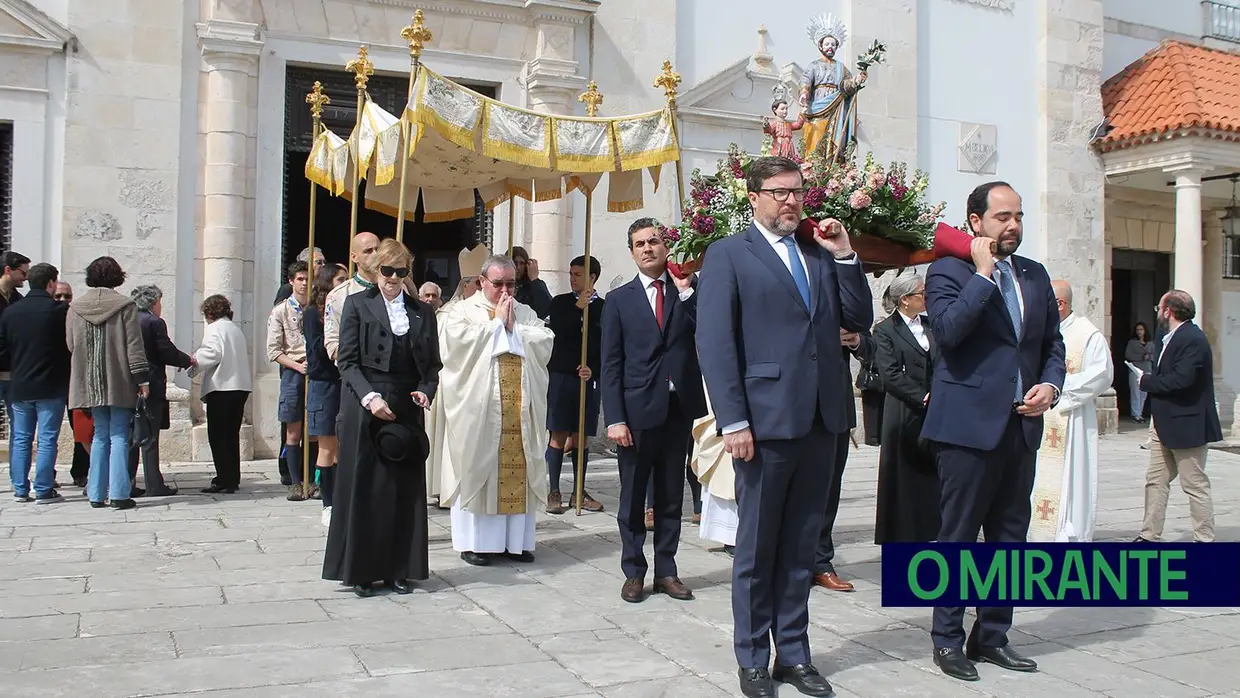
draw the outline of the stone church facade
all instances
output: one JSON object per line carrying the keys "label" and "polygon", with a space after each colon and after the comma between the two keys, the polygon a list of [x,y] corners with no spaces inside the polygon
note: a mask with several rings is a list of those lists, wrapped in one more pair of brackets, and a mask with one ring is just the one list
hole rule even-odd
{"label": "stone church facade", "polygon": [[[200,300],[219,292],[233,300],[239,322],[248,334],[256,381],[246,426],[247,456],[272,457],[279,447],[275,410],[278,379],[263,351],[265,319],[287,262],[305,243],[307,182],[298,174],[310,141],[304,93],[311,80],[322,80],[333,98],[325,122],[345,138],[355,110],[344,65],[365,44],[377,70],[372,97],[399,105],[409,66],[409,49],[399,34],[419,7],[435,37],[421,58],[439,73],[514,105],[563,114],[584,112],[577,98],[591,78],[605,95],[604,115],[636,114],[663,106],[663,93],[652,84],[666,58],[708,65],[712,50],[687,23],[695,3],[650,0],[51,0],[0,0],[0,122],[12,130],[12,209],[8,247],[56,264],[77,285],[89,260],[110,253],[129,271],[131,283],[157,283],[165,292],[164,312],[174,340],[187,350],[201,337]],[[859,103],[863,147],[881,159],[923,164],[931,149],[947,147],[926,123],[944,120],[927,75],[966,97],[978,88],[949,77],[941,36],[929,36],[918,24],[962,12],[981,27],[1030,26],[1027,53],[1034,94],[1018,174],[1001,151],[990,170],[934,185],[958,223],[964,195],[974,183],[997,177],[1022,182],[1027,213],[1045,234],[1026,234],[1031,253],[1075,285],[1078,310],[1102,325],[1108,313],[1103,171],[1087,135],[1101,119],[1103,4],[1100,0],[837,0],[827,4],[798,0],[781,10],[798,16],[796,32],[764,19],[769,31],[720,11],[718,21],[747,24],[730,66],[716,63],[680,86],[681,139],[686,177],[695,166],[710,170],[731,141],[757,151],[761,116],[769,112],[771,86],[795,79],[812,58],[799,19],[827,9],[840,14],[851,30],[842,56],[852,56],[879,38],[893,59],[873,75]],[[538,259],[552,291],[566,290],[568,261],[582,251],[583,204],[576,196],[537,204],[516,203],[514,237]],[[458,249],[478,241],[507,248],[508,203],[454,227],[414,226],[405,233],[427,268],[451,272]],[[636,214],[596,214],[593,249],[604,265],[603,288],[633,274],[623,232]],[[319,237],[330,261],[345,261],[348,218],[320,195]],[[667,175],[656,193],[648,181],[642,215],[672,218],[677,194]],[[205,433],[197,433],[172,458],[206,458]],[[180,412],[183,429],[202,419],[197,402]],[[1017,126],[999,122],[1000,147]],[[362,229],[388,224],[364,213]],[[194,386],[177,376],[188,397]]]}

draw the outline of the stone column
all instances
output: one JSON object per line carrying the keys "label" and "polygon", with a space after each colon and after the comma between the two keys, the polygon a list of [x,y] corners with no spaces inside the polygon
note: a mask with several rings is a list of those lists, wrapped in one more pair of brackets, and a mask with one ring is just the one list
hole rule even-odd
{"label": "stone column", "polygon": [[[578,95],[585,90],[586,79],[577,75],[578,64],[575,59],[576,23],[566,16],[550,13],[535,15],[537,35],[536,58],[529,62],[527,73],[528,105],[531,110],[552,114],[565,115],[572,113]],[[557,200],[535,203],[532,208],[529,254],[540,263],[540,275],[553,294],[568,291],[568,268],[571,258],[573,234],[571,201],[566,197]]]}
{"label": "stone column", "polygon": [[1192,169],[1175,172],[1175,189],[1176,211],[1173,286],[1190,294],[1197,306],[1197,316],[1204,319],[1203,276],[1203,256],[1201,186],[1201,171]]}

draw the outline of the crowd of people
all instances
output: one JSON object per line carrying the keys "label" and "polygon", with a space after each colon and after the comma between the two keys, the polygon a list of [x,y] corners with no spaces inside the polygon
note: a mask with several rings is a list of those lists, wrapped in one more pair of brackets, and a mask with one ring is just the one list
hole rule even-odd
{"label": "crowd of people", "polygon": [[[621,599],[636,604],[658,592],[685,602],[695,598],[676,568],[686,481],[691,485],[700,537],[721,543],[733,566],[734,651],[743,695],[772,696],[779,681],[810,695],[831,695],[831,685],[811,663],[807,603],[812,585],[844,593],[854,588],[835,568],[833,530],[857,412],[853,386],[862,392],[866,442],[880,447],[875,542],[1088,541],[1094,539],[1098,431],[1094,400],[1113,383],[1114,369],[1103,334],[1073,308],[1072,288],[1017,251],[1023,238],[1021,197],[1003,181],[980,185],[967,200],[970,253],[935,261],[925,276],[900,272],[885,289],[878,324],[863,266],[839,221],[803,219],[804,186],[800,166],[788,158],[756,159],[746,176],[754,222],[747,231],[713,243],[698,274],[674,275],[660,222],[640,217],[627,230],[636,276],[602,298],[594,290],[602,270],[596,258],[577,257],[570,264],[570,292],[552,297],[527,252],[496,256],[481,246],[460,253],[461,281],[447,302],[436,283],[413,286],[413,256],[401,242],[361,232],[351,242],[353,273],[307,248],[290,267],[267,321],[266,358],[280,367],[281,474],[290,501],[321,500],[328,534],[322,574],[369,598],[379,583],[402,595],[429,576],[428,506],[450,510],[452,547],[468,565],[535,562],[537,511],[603,510],[583,485],[589,444],[577,443],[583,406],[586,438],[601,421],[618,455]],[[12,424],[11,477],[16,501],[57,502],[56,441],[67,409],[89,421],[88,468],[71,472],[93,507],[133,508],[135,498],[177,494],[159,472],[159,431],[168,426],[166,367],[200,375],[215,476],[204,493],[231,495],[241,486],[239,430],[253,383],[246,341],[227,298],[215,294],[203,300],[204,337],[198,350],[184,354],[168,339],[158,287],[141,286],[121,295],[126,276],[114,258],[100,257],[86,269],[87,292],[75,298],[54,267],[8,251],[0,262],[0,384]],[[1163,336],[1156,344],[1143,325],[1125,350],[1137,417],[1148,395],[1152,442],[1141,543],[1160,540],[1170,481],[1177,476],[1189,497],[1196,541],[1214,540],[1205,444],[1221,438],[1213,392],[1212,355],[1189,295],[1173,289],[1154,308]],[[934,663],[948,676],[976,681],[979,660],[1020,672],[1037,668],[1008,644],[1012,608],[982,608],[966,636],[963,608],[935,608],[931,633]],[[565,453],[572,459],[571,495],[561,491]],[[35,477],[29,482],[32,441],[38,434]],[[653,533],[653,575],[645,551],[647,532]],[[849,366],[853,358],[863,364],[855,383]],[[145,491],[135,483],[140,456]]]}

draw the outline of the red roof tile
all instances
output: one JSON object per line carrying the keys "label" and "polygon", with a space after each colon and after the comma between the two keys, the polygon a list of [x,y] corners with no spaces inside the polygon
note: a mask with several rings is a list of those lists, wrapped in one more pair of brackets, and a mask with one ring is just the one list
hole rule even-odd
{"label": "red roof tile", "polygon": [[1240,138],[1240,55],[1172,40],[1167,40],[1105,82],[1101,88],[1103,108],[1113,130],[1100,141],[1099,146],[1104,150],[1112,150],[1148,140],[1186,135],[1182,131],[1212,132],[1232,138]]}

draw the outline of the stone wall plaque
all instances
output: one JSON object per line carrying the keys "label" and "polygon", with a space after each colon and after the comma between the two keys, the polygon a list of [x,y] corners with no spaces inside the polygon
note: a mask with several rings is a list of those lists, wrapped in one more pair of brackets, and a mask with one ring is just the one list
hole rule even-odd
{"label": "stone wall plaque", "polygon": [[997,129],[995,125],[960,122],[959,126],[958,171],[979,174],[996,174],[995,164],[997,149]]}

